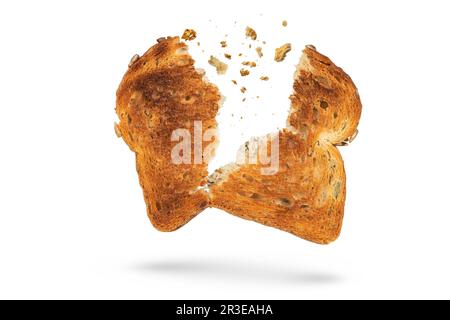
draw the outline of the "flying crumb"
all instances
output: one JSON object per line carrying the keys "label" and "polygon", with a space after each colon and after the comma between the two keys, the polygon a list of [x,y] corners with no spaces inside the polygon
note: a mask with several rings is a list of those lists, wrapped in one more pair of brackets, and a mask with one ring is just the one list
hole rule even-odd
{"label": "flying crumb", "polygon": [[244,98],[243,97],[242,102],[245,102],[246,100],[246,98]]}
{"label": "flying crumb", "polygon": [[262,47],[257,47],[256,50],[257,53],[260,58],[263,57]]}
{"label": "flying crumb", "polygon": [[276,62],[280,62],[284,60],[288,52],[291,51],[291,44],[289,43],[287,43],[282,46],[276,49],[275,52],[275,58],[274,58]]}
{"label": "flying crumb", "polygon": [[197,35],[196,31],[192,29],[186,29],[183,34],[182,37],[182,39],[187,41],[191,41],[195,39]]}
{"label": "flying crumb", "polygon": [[235,80],[231,80],[231,82],[235,85],[237,85],[237,81]]}
{"label": "flying crumb", "polygon": [[259,97],[261,96],[256,96],[257,99],[261,98]]}
{"label": "flying crumb", "polygon": [[226,53],[224,54],[225,58],[230,59],[233,57],[229,54]]}
{"label": "flying crumb", "polygon": [[252,47],[251,43],[250,45],[249,43],[249,49],[253,48]]}
{"label": "flying crumb", "polygon": [[242,61],[242,65],[248,66],[252,68],[256,67],[257,66],[255,62],[247,61],[243,62]]}
{"label": "flying crumb", "polygon": [[243,87],[239,90],[243,93],[245,93],[247,91],[246,87]]}
{"label": "flying crumb", "polygon": [[241,57],[242,55],[242,53],[239,53],[238,56]]}
{"label": "flying crumb", "polygon": [[282,20],[282,25],[283,27],[287,27],[288,23],[285,19],[283,22]]}
{"label": "flying crumb", "polygon": [[267,76],[264,76],[260,77],[260,80],[264,81],[268,81],[269,79],[269,77]]}
{"label": "flying crumb", "polygon": [[215,67],[218,74],[221,75],[225,74],[228,68],[228,65],[220,61],[220,60],[213,56],[211,56],[208,62],[211,65]]}
{"label": "flying crumb", "polygon": [[266,43],[266,41],[261,42],[265,45]]}
{"label": "flying crumb", "polygon": [[227,42],[225,41],[221,41],[220,43],[222,48],[223,48],[227,47]]}
{"label": "flying crumb", "polygon": [[246,30],[246,36],[252,39],[252,40],[256,40],[257,38],[257,34],[255,30],[249,27],[247,27]]}
{"label": "flying crumb", "polygon": [[201,45],[200,42],[197,42],[197,46],[201,47],[199,46]]}
{"label": "flying crumb", "polygon": [[245,69],[241,69],[240,72],[241,76],[245,77],[243,76],[248,76],[250,73],[250,71]]}

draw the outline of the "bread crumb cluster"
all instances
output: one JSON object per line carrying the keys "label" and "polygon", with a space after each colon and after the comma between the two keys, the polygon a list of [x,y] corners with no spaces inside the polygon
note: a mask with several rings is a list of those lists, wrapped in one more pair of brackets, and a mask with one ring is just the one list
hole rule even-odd
{"label": "bread crumb cluster", "polygon": [[[263,46],[267,42],[258,39],[258,34],[254,28],[247,26],[245,29],[245,37],[261,45],[256,47],[254,53],[256,50],[256,61],[245,60],[240,62],[244,68],[240,68],[239,75],[242,77],[246,77],[251,74],[250,69],[257,68],[260,59],[264,57]],[[211,55],[208,63],[216,69],[217,74],[224,75],[228,72],[228,64]],[[290,43],[287,43],[275,49],[274,57],[274,61],[281,62],[285,60],[287,53],[291,51],[292,47]],[[182,35],[182,39],[188,41],[194,40],[197,36],[196,30],[191,29],[186,29]],[[224,52],[223,57],[228,60],[233,60],[233,55],[228,52]],[[219,42],[221,48],[228,48],[228,44],[226,40],[223,40]],[[259,80],[267,82],[271,79],[266,75],[260,75]],[[282,27],[287,27],[288,23],[285,19],[281,23]],[[243,94],[247,92],[247,88],[241,86],[240,90]],[[239,83],[235,80],[230,80],[236,87]],[[236,54],[237,58],[244,57],[243,53]],[[252,43],[247,43],[249,49],[252,49]],[[199,47],[201,42],[196,42]],[[227,34],[224,38],[228,38]],[[242,45],[246,45],[244,42]]]}

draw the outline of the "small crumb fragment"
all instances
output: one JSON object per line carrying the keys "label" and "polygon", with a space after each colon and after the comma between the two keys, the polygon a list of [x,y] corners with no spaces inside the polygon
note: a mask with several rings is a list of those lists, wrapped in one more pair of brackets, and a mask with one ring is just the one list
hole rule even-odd
{"label": "small crumb fragment", "polygon": [[249,43],[249,49],[253,48],[252,47],[251,43],[250,45]]}
{"label": "small crumb fragment", "polygon": [[276,49],[275,52],[275,58],[274,58],[276,62],[280,62],[284,60],[288,52],[290,52],[292,48],[290,43],[287,43],[282,46]]}
{"label": "small crumb fragment", "polygon": [[223,48],[227,47],[227,42],[225,41],[221,41],[220,43],[222,48]]}
{"label": "small crumb fragment", "polygon": [[249,27],[247,27],[246,30],[246,36],[252,39],[252,40],[256,40],[257,38],[257,34],[255,30]]}
{"label": "small crumb fragment", "polygon": [[197,42],[197,46],[199,46],[200,48],[201,43],[199,42]]}
{"label": "small crumb fragment", "polygon": [[237,85],[237,81],[235,80],[231,80],[232,83],[236,85]]}
{"label": "small crumb fragment", "polygon": [[283,27],[287,27],[288,23],[285,19],[283,22],[282,20],[282,25]]}
{"label": "small crumb fragment", "polygon": [[230,60],[231,60],[232,56],[229,54],[226,53],[224,54],[225,58],[226,58]]}
{"label": "small crumb fragment", "polygon": [[131,59],[128,65],[128,67],[130,67],[136,62],[137,62],[138,59],[139,61],[140,56],[137,54],[135,54]]}
{"label": "small crumb fragment", "polygon": [[121,133],[119,125],[116,123],[114,123],[114,130],[117,137],[120,138],[122,137],[122,133]]}
{"label": "small crumb fragment", "polygon": [[190,41],[194,40],[197,36],[197,34],[195,30],[191,29],[186,29],[183,34],[182,37],[183,40]]}
{"label": "small crumb fragment", "polygon": [[208,62],[211,65],[215,67],[218,74],[221,75],[225,74],[228,68],[228,65],[220,61],[220,60],[213,56],[211,56]]}
{"label": "small crumb fragment", "polygon": [[252,68],[256,67],[256,63],[254,62],[249,61],[245,61],[241,63],[243,64],[242,65],[248,66]]}
{"label": "small crumb fragment", "polygon": [[256,50],[257,53],[260,58],[263,57],[262,47],[257,47]]}
{"label": "small crumb fragment", "polygon": [[243,87],[239,90],[243,93],[245,93],[247,91],[246,87]]}
{"label": "small crumb fragment", "polygon": [[244,54],[241,53],[239,53],[238,56],[240,57]]}
{"label": "small crumb fragment", "polygon": [[[242,102],[245,102],[246,100],[246,98],[244,98],[243,97]],[[241,116],[241,118],[242,118],[242,117]]]}
{"label": "small crumb fragment", "polygon": [[261,98],[259,97],[261,96],[256,96],[257,99]]}
{"label": "small crumb fragment", "polygon": [[269,77],[267,76],[264,76],[260,77],[260,80],[264,81],[268,81],[269,79]]}
{"label": "small crumb fragment", "polygon": [[243,76],[248,76],[250,73],[250,71],[245,69],[241,69],[240,72],[241,76],[245,77]]}

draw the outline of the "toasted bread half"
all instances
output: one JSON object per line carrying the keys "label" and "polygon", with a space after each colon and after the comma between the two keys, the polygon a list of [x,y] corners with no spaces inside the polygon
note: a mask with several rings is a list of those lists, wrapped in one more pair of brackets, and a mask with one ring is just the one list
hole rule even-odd
{"label": "toasted bread half", "polygon": [[204,131],[217,126],[215,118],[221,99],[218,89],[195,70],[193,59],[187,54],[185,45],[176,37],[161,40],[141,57],[132,63],[117,91],[117,113],[121,121],[117,129],[131,149],[136,153],[137,170],[147,205],[148,216],[155,227],[163,231],[172,231],[182,226],[207,207],[219,208],[239,217],[283,230],[310,241],[322,244],[330,243],[339,236],[342,224],[346,191],[346,180],[343,162],[336,146],[349,144],[355,136],[361,112],[361,104],[357,90],[349,76],[313,47],[306,46],[296,72],[290,110],[285,130],[267,136],[269,142],[276,135],[279,153],[278,168],[275,173],[263,174],[263,164],[231,164],[219,169],[208,177],[207,169],[208,159],[201,164],[174,164],[171,157],[172,132],[179,128],[188,128],[193,136],[193,121],[202,120]]}
{"label": "toasted bread half", "polygon": [[361,112],[361,104],[357,90],[350,78],[343,70],[337,67],[326,57],[316,51],[314,47],[309,46],[305,49],[296,73],[287,128],[279,132],[279,171],[272,175],[261,174],[262,164],[231,165],[217,171],[211,184],[211,205],[237,216],[283,230],[310,241],[322,244],[326,244],[335,240],[340,234],[343,218],[346,190],[346,179],[343,161],[335,145],[343,144],[355,135]]}
{"label": "toasted bread half", "polygon": [[175,143],[172,136],[175,129],[187,128],[194,137],[194,121],[202,121],[202,132],[208,129],[215,128],[217,124],[215,119],[221,98],[217,87],[203,79],[203,75],[194,68],[194,61],[186,51],[186,45],[180,42],[179,37],[170,37],[165,39],[159,39],[157,44],[149,49],[141,58],[133,59],[117,91],[116,112],[120,120],[117,128],[130,149],[135,152],[137,170],[147,206],[147,212],[151,222],[160,231],[172,231],[181,227],[209,205],[209,195],[199,187],[206,184],[208,173],[207,168],[208,164],[206,160],[199,164],[173,164],[171,152]]}

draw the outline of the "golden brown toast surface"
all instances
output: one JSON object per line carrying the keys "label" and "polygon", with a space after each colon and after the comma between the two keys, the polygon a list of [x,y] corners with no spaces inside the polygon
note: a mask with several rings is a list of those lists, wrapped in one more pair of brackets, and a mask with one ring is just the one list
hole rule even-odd
{"label": "golden brown toast surface", "polygon": [[120,119],[119,128],[121,135],[132,151],[136,152],[136,164],[140,183],[143,189],[149,218],[154,226],[161,231],[171,231],[179,228],[208,206],[209,201],[207,193],[197,188],[206,183],[207,174],[207,161],[200,164],[174,164],[171,157],[172,148],[176,142],[172,141],[173,130],[185,128],[194,134],[194,121],[202,121],[202,132],[209,128],[215,128],[217,124],[215,118],[221,97],[216,87],[204,81],[202,75],[194,69],[194,60],[185,52],[186,45],[180,42],[178,37],[173,38],[161,39],[140,58],[132,64],[126,73],[117,91],[117,99],[116,112]]}

